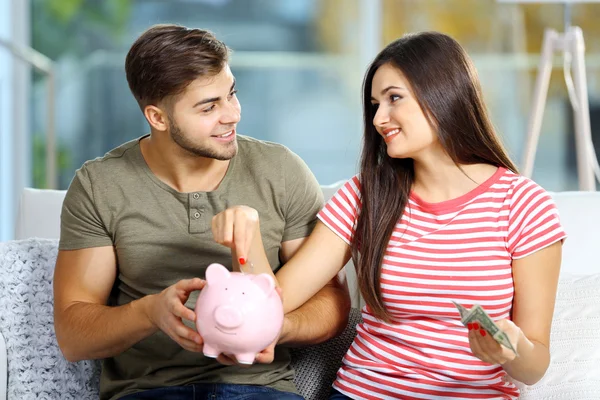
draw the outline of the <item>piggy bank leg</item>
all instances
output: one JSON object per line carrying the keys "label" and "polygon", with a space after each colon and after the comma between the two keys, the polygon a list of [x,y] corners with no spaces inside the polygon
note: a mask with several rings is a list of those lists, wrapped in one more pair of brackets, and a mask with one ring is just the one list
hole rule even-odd
{"label": "piggy bank leg", "polygon": [[219,350],[213,347],[205,342],[203,346],[203,352],[204,356],[211,358],[216,358],[219,356],[220,352]]}
{"label": "piggy bank leg", "polygon": [[256,355],[255,353],[237,353],[239,354],[235,354],[235,356],[237,360],[240,364],[243,364],[250,365],[254,363]]}

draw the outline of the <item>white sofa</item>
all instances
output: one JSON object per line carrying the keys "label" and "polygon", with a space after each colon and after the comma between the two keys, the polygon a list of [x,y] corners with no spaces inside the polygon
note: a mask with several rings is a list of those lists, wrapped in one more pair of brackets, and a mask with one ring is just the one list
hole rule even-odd
{"label": "white sofa", "polygon": [[[596,233],[600,230],[600,192],[562,192],[551,193],[558,206],[562,222],[568,235],[563,252],[563,260],[553,324],[551,345],[552,361],[546,376],[536,385],[529,387],[522,386],[522,399],[570,399],[591,399],[600,400],[600,262],[594,260],[600,243]],[[32,238],[45,238],[55,240],[59,237],[60,209],[65,192],[29,189],[25,189],[22,197],[17,222],[16,239],[22,241]],[[6,389],[7,356],[0,326],[0,400],[4,400]],[[363,305],[355,286],[356,279],[353,266],[350,262],[346,267],[349,285],[353,294],[353,307]],[[342,183],[321,187],[327,200]],[[307,375],[302,375],[302,379],[314,379],[316,373],[312,371]],[[307,352],[305,357],[315,358],[315,353]]]}

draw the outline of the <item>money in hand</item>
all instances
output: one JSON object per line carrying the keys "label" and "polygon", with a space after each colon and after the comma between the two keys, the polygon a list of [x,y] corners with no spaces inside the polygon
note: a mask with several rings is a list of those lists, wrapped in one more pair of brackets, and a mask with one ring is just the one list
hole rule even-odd
{"label": "money in hand", "polygon": [[487,313],[483,309],[480,305],[475,304],[470,310],[459,304],[453,301],[461,316],[461,321],[464,326],[476,322],[500,344],[509,349],[516,355],[519,355],[510,341],[507,334],[499,328]]}

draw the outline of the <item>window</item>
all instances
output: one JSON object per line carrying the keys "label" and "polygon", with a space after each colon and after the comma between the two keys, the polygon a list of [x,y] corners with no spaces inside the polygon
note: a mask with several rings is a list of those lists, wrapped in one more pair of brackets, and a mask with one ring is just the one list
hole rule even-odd
{"label": "window", "polygon": [[[548,26],[563,32],[563,7],[559,4],[507,4],[492,0],[380,0],[120,0],[67,2],[58,0],[31,0],[31,31],[33,47],[55,60],[57,72],[57,115],[59,186],[66,189],[75,171],[84,161],[101,155],[117,145],[146,133],[148,128],[127,87],[123,67],[125,53],[138,34],[153,23],[173,22],[212,30],[233,49],[232,68],[237,80],[243,110],[240,133],[285,144],[304,158],[322,184],[348,178],[356,172],[361,139],[360,85],[367,63],[383,45],[407,32],[433,29],[451,34],[465,46],[479,70],[485,96],[493,120],[516,163],[521,164],[543,31]],[[577,189],[572,120],[572,114],[562,76],[562,63],[557,57],[551,83],[533,178],[549,190]],[[600,40],[600,4],[577,4],[572,7],[572,24],[583,27],[587,49],[586,58],[593,134],[596,147],[600,146]],[[35,186],[44,187],[44,85],[42,77],[34,76],[32,90],[31,146],[33,154],[32,181]],[[382,13],[370,12],[382,4]]]}

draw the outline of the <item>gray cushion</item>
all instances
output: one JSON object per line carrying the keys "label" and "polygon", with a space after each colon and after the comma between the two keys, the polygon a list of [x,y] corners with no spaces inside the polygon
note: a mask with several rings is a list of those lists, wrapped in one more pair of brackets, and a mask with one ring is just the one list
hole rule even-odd
{"label": "gray cushion", "polygon": [[350,314],[348,324],[344,332],[339,336],[321,344],[302,348],[292,349],[292,365],[296,371],[295,382],[300,393],[307,400],[319,400],[328,399],[331,390],[331,386],[341,365],[344,356],[353,341],[356,334],[356,325],[362,321],[360,310],[352,308]]}

